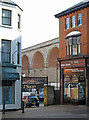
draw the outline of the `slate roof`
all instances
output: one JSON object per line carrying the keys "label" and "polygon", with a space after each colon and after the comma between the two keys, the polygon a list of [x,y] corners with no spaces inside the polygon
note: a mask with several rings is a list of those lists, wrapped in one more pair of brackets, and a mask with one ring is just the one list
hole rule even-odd
{"label": "slate roof", "polygon": [[18,7],[22,10],[16,3],[11,0],[0,0],[0,2],[10,4]]}
{"label": "slate roof", "polygon": [[0,2],[4,3],[13,4],[11,5],[15,5],[17,4],[10,0],[0,0]]}
{"label": "slate roof", "polygon": [[65,15],[70,13],[81,9],[85,7],[88,7],[89,5],[89,0],[85,0],[83,1],[82,1],[77,4],[76,4],[73,6],[55,15],[56,18],[58,18]]}

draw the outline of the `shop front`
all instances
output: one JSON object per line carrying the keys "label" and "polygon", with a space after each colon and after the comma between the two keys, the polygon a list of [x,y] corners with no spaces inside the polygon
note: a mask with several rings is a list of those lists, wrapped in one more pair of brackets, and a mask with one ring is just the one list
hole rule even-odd
{"label": "shop front", "polygon": [[61,104],[73,104],[82,105],[89,104],[88,100],[89,96],[88,91],[89,93],[89,74],[88,76],[89,71],[88,58],[87,61],[87,66],[86,63],[86,59],[77,58],[75,59],[62,60],[58,61],[62,64],[60,64],[60,74],[61,72],[60,81],[61,100]]}
{"label": "shop front", "polygon": [[74,68],[70,69],[64,69],[64,103],[70,103],[81,104],[85,104],[85,77],[84,73],[85,69],[83,68]]}
{"label": "shop front", "polygon": [[7,105],[10,104],[15,104],[15,89],[16,85],[15,87],[16,80],[19,80],[19,73],[17,73],[16,68],[16,66],[8,63],[2,63],[2,86],[0,86],[0,91],[1,89],[0,93],[2,96],[0,98],[1,98],[0,103],[1,106],[3,103],[4,101],[6,105],[7,103]]}

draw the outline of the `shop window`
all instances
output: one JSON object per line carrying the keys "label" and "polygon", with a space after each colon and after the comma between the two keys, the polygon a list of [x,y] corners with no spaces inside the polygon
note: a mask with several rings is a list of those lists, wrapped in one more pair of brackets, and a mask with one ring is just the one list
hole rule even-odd
{"label": "shop window", "polygon": [[65,76],[64,81],[64,99],[70,99],[71,98],[70,87],[70,78],[67,74],[67,76]]}
{"label": "shop window", "polygon": [[73,74],[71,75],[65,75],[64,80],[64,102],[65,102],[69,103],[67,102],[73,103],[71,102],[75,103],[80,104],[85,104],[85,79],[84,75],[80,75],[80,76],[77,74]]}
{"label": "shop window", "polygon": [[7,40],[2,40],[2,49],[1,50],[2,62],[10,63],[11,57],[11,41]]}
{"label": "shop window", "polygon": [[2,9],[2,25],[6,25],[11,26],[11,10]]}
{"label": "shop window", "polygon": [[79,55],[81,52],[80,46],[81,48],[80,43],[80,36],[77,37],[70,37],[66,39],[66,50],[67,56],[75,55]]}
{"label": "shop window", "polygon": [[73,75],[71,79],[71,99],[74,100],[78,100],[78,77],[75,75]]}
{"label": "shop window", "polygon": [[2,84],[2,102],[5,101],[5,104],[14,104],[15,102],[15,92],[14,91],[15,87],[15,83],[12,81],[3,81]]}
{"label": "shop window", "polygon": [[69,29],[69,18],[66,18],[65,21],[65,29]]}

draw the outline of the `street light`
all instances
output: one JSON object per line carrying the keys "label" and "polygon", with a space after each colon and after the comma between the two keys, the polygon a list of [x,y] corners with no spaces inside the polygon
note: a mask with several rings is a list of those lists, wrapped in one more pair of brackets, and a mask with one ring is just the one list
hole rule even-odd
{"label": "street light", "polygon": [[23,92],[23,77],[25,77],[25,75],[26,74],[22,73],[21,78],[21,109],[23,114],[24,112],[24,104],[22,96]]}
{"label": "street light", "polygon": [[59,61],[56,61],[57,65],[57,69],[56,78],[56,88],[58,91],[58,73],[59,65]]}

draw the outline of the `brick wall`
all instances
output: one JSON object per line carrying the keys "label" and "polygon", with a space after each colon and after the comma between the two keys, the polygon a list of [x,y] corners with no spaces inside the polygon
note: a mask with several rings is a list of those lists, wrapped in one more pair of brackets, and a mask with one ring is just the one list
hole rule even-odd
{"label": "brick wall", "polygon": [[[75,12],[71,14],[70,12],[70,14],[59,18],[59,38],[60,36],[59,40],[60,38],[59,44],[60,46],[59,57],[66,57],[66,38],[65,40],[66,35],[73,31],[80,31],[82,33],[81,38],[81,55],[86,54],[88,53],[89,55],[89,48],[88,50],[89,44],[89,39],[88,41],[89,35],[88,33],[89,29],[89,23],[88,25],[89,21],[88,23],[89,19],[89,8],[86,8],[76,11]],[[80,13],[81,13],[82,19],[82,25],[78,26],[77,25],[77,14]],[[75,27],[73,28],[71,28],[71,16],[72,16],[75,15]],[[69,29],[65,29],[65,18],[66,18],[69,17]]]}
{"label": "brick wall", "polygon": [[22,70],[28,70],[29,65],[29,61],[27,56],[25,54],[22,58]]}
{"label": "brick wall", "polygon": [[41,53],[40,52],[36,52],[36,54],[34,56],[33,61],[32,68],[44,68],[44,59]]}

